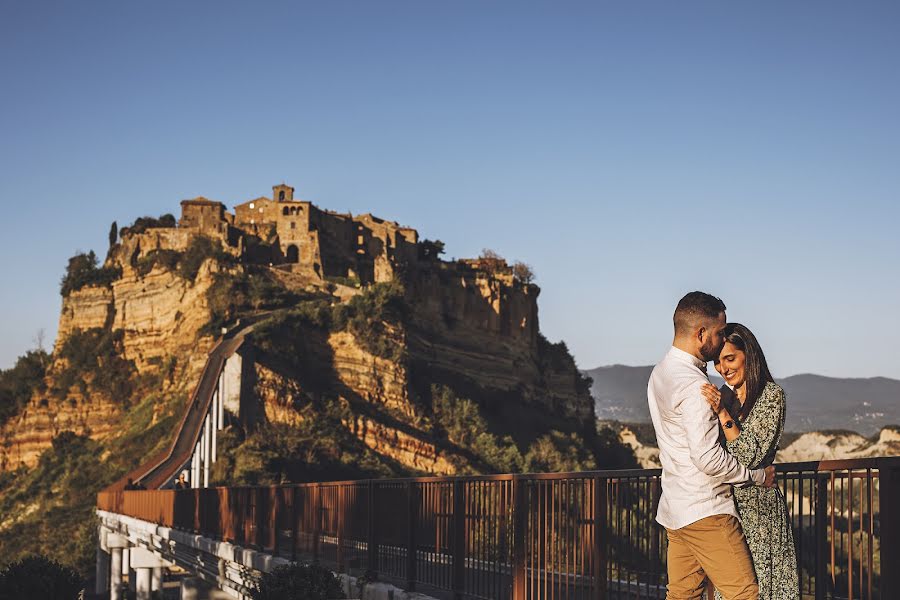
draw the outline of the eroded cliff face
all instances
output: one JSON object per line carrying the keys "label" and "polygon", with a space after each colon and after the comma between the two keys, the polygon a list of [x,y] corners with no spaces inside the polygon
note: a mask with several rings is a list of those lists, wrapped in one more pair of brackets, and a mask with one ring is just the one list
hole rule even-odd
{"label": "eroded cliff face", "polygon": [[[348,330],[310,328],[297,334],[304,342],[259,356],[256,371],[257,416],[272,422],[297,423],[311,398],[329,397],[347,403],[352,415],[341,420],[346,428],[370,449],[415,472],[450,474],[470,465],[471,457],[442,438],[430,420],[430,389],[437,384],[481,405],[494,423],[505,423],[523,450],[536,436],[554,429],[568,432],[593,431],[594,407],[588,390],[564,344],[549,344],[539,333],[537,298],[539,287],[518,281],[507,267],[487,272],[471,262],[447,263],[435,260],[401,270],[406,316],[382,322],[377,333],[392,352],[373,352],[371,343]],[[248,275],[240,261],[242,240],[230,245],[224,237],[217,240],[234,261],[204,260],[188,278],[177,263],[196,240],[198,232],[172,227],[127,234],[111,251],[104,265],[119,273],[108,285],[86,285],[68,294],[64,299],[47,389],[57,388],[56,395],[36,396],[24,412],[0,430],[4,444],[2,460],[8,466],[32,465],[58,432],[68,429],[102,439],[121,433],[116,425],[135,400],[110,397],[90,389],[90,378],[59,392],[58,383],[67,366],[61,350],[76,332],[102,331],[117,335],[116,349],[138,378],[167,369],[168,386],[187,392],[195,385],[217,332],[211,330],[210,288],[225,279]],[[328,297],[332,305],[346,304],[365,290],[321,281],[311,290],[309,280],[294,278],[289,270],[269,269],[271,283],[287,292]],[[306,363],[297,368],[298,353]],[[276,313],[290,306],[262,311]]]}
{"label": "eroded cliff face", "polygon": [[474,391],[483,390],[489,396],[498,394],[504,404],[523,404],[554,418],[576,421],[586,427],[593,427],[594,411],[591,396],[565,347],[548,343],[539,333],[537,298],[540,290],[537,286],[518,282],[510,276],[473,273],[447,268],[443,265],[421,273],[408,283],[408,295],[414,312],[408,331],[411,358],[415,366],[424,370],[423,376],[430,381],[445,381]]}
{"label": "eroded cliff face", "polygon": [[60,352],[75,331],[102,330],[108,332],[121,332],[121,357],[134,366],[134,378],[167,368],[172,370],[167,386],[172,392],[189,390],[198,377],[214,339],[201,331],[210,318],[206,295],[219,268],[216,261],[203,262],[192,282],[159,265],[143,275],[134,265],[151,252],[159,250],[183,251],[191,239],[189,233],[171,229],[158,229],[149,233],[127,236],[111,252],[106,264],[121,268],[121,276],[106,286],[84,286],[63,298],[57,337],[47,377],[47,391],[33,396],[26,409],[0,429],[0,467],[6,469],[33,465],[59,432],[69,430],[102,440],[121,433],[119,425],[127,408],[137,402],[138,398],[116,398],[89,388],[92,375],[84,374],[70,387],[54,393],[67,366]]}

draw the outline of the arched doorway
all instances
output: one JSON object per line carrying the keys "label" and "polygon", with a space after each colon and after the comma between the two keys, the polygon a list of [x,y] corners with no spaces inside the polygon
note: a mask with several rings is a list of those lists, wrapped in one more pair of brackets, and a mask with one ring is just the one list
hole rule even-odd
{"label": "arched doorway", "polygon": [[289,244],[287,248],[286,254],[287,262],[292,263],[297,263],[299,260],[299,250],[297,246],[293,244]]}

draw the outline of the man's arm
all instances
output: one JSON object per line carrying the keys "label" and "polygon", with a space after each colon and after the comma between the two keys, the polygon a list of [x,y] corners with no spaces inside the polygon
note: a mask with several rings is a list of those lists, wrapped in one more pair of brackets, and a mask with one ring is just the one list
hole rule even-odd
{"label": "man's arm", "polygon": [[718,421],[701,393],[702,381],[686,386],[681,393],[680,402],[691,460],[697,468],[704,473],[725,483],[734,484],[744,484],[751,481],[756,485],[766,485],[766,474],[763,469],[751,470],[744,466],[718,443]]}

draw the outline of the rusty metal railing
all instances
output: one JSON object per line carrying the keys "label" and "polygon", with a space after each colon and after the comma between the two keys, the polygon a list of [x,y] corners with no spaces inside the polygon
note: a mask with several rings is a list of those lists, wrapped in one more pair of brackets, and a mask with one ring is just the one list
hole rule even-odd
{"label": "rusty metal railing", "polygon": [[[345,572],[372,571],[404,587],[446,597],[525,600],[567,598],[664,598],[666,578],[666,533],[653,521],[660,491],[659,469],[548,474],[504,475],[457,478],[444,477],[351,481],[264,487],[100,492],[98,508],[240,544],[289,558],[315,560]],[[900,457],[778,465],[778,481],[792,518],[803,599],[887,599],[900,597]]]}

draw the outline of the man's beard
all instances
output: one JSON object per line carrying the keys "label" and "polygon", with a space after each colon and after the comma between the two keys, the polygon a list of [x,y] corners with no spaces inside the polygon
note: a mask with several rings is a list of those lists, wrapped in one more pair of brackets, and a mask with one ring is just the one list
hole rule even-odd
{"label": "man's beard", "polygon": [[704,360],[708,361],[707,362],[715,360],[721,351],[721,347],[724,345],[717,347],[712,344],[712,340],[711,339],[702,345],[700,349],[700,353]]}

